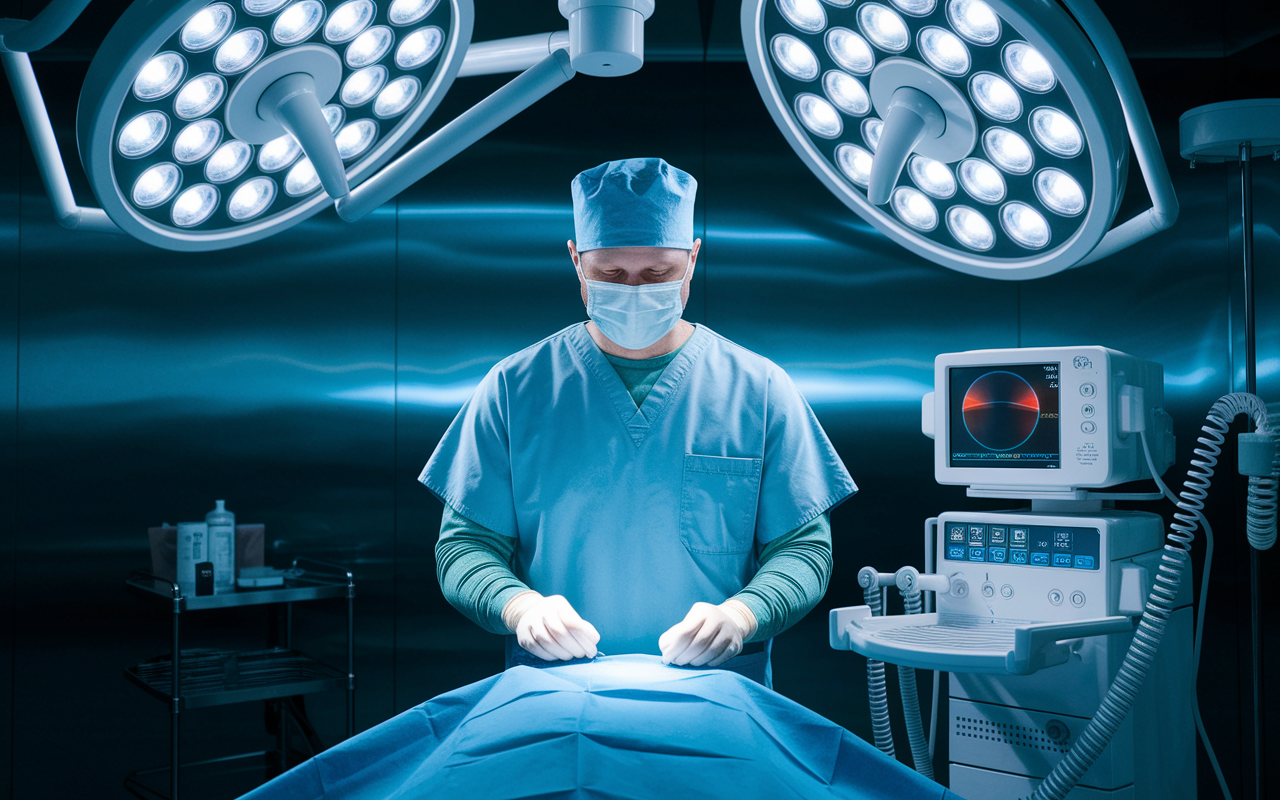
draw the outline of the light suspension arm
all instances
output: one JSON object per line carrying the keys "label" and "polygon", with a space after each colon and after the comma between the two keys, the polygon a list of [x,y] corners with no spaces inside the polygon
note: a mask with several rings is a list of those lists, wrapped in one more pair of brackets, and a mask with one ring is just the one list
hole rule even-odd
{"label": "light suspension arm", "polygon": [[557,49],[430,136],[335,203],[338,216],[349,222],[359,220],[537,101],[568,81],[576,74],[566,50]]}
{"label": "light suspension arm", "polygon": [[469,44],[458,77],[525,71],[557,50],[570,48],[569,31],[561,31],[521,36]]}
{"label": "light suspension arm", "polygon": [[101,208],[83,208],[76,204],[54,132],[29,58],[25,52],[0,52],[0,60],[9,79],[43,182],[53,204],[58,221],[64,228],[119,233],[119,229]]}
{"label": "light suspension arm", "polygon": [[1151,208],[1109,231],[1089,255],[1074,266],[1080,266],[1098,261],[1173,225],[1178,218],[1179,206],[1150,116],[1130,63],[1114,30],[1093,0],[1062,0],[1063,5],[1071,12],[1092,43],[1113,80],[1125,117],[1127,129],[1152,202]]}
{"label": "light suspension arm", "polygon": [[80,15],[91,0],[51,0],[47,6],[30,21],[7,19],[0,19],[0,52],[16,52],[27,53],[42,49],[61,36]]}

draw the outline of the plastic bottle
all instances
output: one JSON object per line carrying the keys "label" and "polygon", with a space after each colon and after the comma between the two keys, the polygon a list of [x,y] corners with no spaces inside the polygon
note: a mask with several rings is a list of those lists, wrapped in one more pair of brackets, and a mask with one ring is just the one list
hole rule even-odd
{"label": "plastic bottle", "polygon": [[225,509],[225,500],[215,500],[216,507],[205,516],[208,530],[209,559],[214,565],[214,594],[234,592],[236,587],[235,566],[235,514]]}

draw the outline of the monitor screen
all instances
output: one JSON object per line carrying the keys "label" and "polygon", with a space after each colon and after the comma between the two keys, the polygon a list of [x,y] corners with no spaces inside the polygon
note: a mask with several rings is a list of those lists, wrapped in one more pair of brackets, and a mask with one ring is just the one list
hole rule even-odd
{"label": "monitor screen", "polygon": [[955,468],[991,468],[1060,469],[1059,388],[1059,363],[963,367],[949,368],[949,466]]}

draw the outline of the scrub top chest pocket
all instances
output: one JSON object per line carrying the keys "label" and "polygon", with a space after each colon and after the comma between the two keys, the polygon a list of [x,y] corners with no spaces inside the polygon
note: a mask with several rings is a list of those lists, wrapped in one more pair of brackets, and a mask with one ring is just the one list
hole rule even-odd
{"label": "scrub top chest pocket", "polygon": [[752,549],[762,464],[762,459],[725,457],[685,454],[684,459],[680,525],[682,542],[689,551],[697,553],[718,554],[749,553]]}

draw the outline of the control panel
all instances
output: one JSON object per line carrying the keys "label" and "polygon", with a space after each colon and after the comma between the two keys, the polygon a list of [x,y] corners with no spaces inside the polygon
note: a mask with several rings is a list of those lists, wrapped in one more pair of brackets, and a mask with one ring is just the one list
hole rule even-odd
{"label": "control panel", "polygon": [[1100,569],[1100,533],[1097,528],[1065,525],[998,524],[967,520],[948,521],[944,527],[943,560],[1090,570]]}

